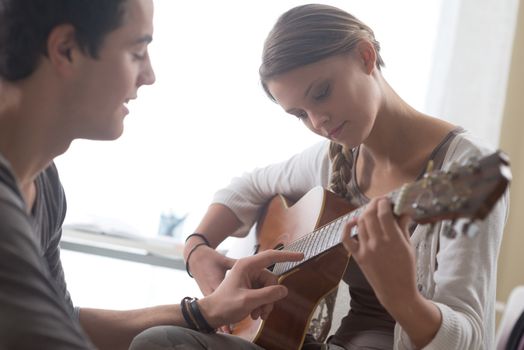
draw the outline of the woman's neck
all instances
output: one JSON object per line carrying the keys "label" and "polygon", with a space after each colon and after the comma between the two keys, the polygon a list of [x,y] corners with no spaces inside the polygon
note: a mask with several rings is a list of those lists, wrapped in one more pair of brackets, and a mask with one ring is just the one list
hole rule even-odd
{"label": "woman's neck", "polygon": [[409,168],[412,163],[414,168],[418,165],[417,156],[423,157],[427,152],[431,152],[434,146],[455,126],[444,121],[424,114],[416,110],[404,101],[389,85],[383,78],[383,101],[378,111],[374,125],[368,137],[360,147],[366,151],[367,155],[373,158],[375,164],[385,168],[397,167],[402,164]]}

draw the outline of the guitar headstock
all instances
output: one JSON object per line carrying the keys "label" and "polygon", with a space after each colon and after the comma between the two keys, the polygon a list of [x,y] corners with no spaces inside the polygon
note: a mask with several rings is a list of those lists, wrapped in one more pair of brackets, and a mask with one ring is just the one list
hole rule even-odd
{"label": "guitar headstock", "polygon": [[394,199],[394,210],[397,215],[407,214],[415,221],[419,223],[431,223],[443,220],[455,220],[461,218],[466,218],[471,220],[482,219],[487,216],[495,204],[505,191],[511,180],[511,173],[508,156],[499,150],[491,155],[478,159],[473,159],[465,165],[454,166],[448,171],[433,171],[425,174],[422,180],[403,186]]}

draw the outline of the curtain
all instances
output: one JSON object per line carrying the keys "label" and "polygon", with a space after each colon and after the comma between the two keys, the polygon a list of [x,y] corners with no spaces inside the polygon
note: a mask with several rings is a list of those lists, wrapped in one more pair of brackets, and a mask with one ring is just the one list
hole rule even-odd
{"label": "curtain", "polygon": [[434,63],[428,90],[426,111],[432,115],[462,126],[488,142],[494,147],[498,145],[504,107],[519,0],[443,0],[434,58]]}

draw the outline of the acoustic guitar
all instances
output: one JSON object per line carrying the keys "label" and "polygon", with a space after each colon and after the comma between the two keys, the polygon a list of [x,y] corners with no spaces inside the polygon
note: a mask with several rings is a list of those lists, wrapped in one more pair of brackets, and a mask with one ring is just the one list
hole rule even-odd
{"label": "acoustic guitar", "polygon": [[[279,283],[288,287],[288,295],[274,305],[274,309],[266,320],[247,318],[232,326],[232,333],[269,350],[293,350],[301,348],[312,315],[319,301],[337,287],[343,275],[349,260],[348,254],[340,241],[345,223],[363,211],[364,207],[354,208],[348,202],[322,187],[315,187],[294,203],[281,195],[276,195],[267,205],[257,223],[258,252],[270,249],[283,249],[303,252],[305,257],[301,262],[278,263],[269,268],[279,276]],[[448,223],[447,236],[453,237],[460,233],[474,235],[474,221],[485,218],[509,185],[511,174],[508,157],[500,151],[480,159],[472,160],[466,165],[453,167],[448,171],[434,171],[426,173],[421,180],[404,186],[389,194],[395,215],[408,215],[418,224],[429,224],[444,220]],[[456,232],[459,222],[460,232]]]}

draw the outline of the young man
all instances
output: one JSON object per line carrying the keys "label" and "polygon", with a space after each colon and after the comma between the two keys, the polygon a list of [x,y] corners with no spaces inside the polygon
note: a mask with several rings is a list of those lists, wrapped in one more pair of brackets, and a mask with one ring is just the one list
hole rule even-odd
{"label": "young man", "polygon": [[[133,338],[144,330],[157,325],[196,326],[187,323],[180,305],[166,305],[131,311],[119,311],[79,308],[75,309],[68,294],[59,255],[59,243],[66,205],[63,191],[53,159],[67,150],[71,142],[76,138],[113,140],[122,134],[127,102],[137,97],[137,88],[155,81],[147,50],[153,34],[153,0],[0,0],[0,348],[81,349],[97,347],[103,349],[127,349]],[[275,276],[264,268],[278,261],[301,259],[300,255],[283,252],[269,252],[236,262],[225,282],[213,293],[197,302],[186,304],[192,307],[188,312],[199,312],[211,328],[239,321],[247,315],[266,317],[274,302],[286,295],[285,287],[277,285]]]}

